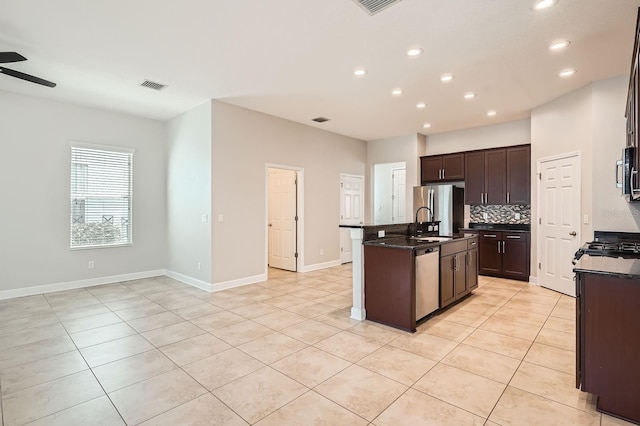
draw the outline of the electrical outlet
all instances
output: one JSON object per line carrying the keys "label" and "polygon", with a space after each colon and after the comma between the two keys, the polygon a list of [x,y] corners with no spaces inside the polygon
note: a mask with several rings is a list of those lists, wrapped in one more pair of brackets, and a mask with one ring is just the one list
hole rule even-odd
{"label": "electrical outlet", "polygon": [[488,213],[483,213],[483,218],[484,220],[488,220]]}
{"label": "electrical outlet", "polygon": [[221,214],[218,214],[217,218],[217,222],[222,224],[224,219],[223,214],[219,213]]}
{"label": "electrical outlet", "polygon": [[198,262],[197,265],[197,269],[200,270],[201,270],[201,262]]}
{"label": "electrical outlet", "polygon": [[378,237],[380,238],[385,237],[386,233],[385,230],[381,230],[379,231],[378,232]]}
{"label": "electrical outlet", "polygon": [[89,261],[88,264],[88,269],[94,269],[94,261]]}
{"label": "electrical outlet", "polygon": [[519,213],[515,213],[515,218],[516,220],[520,220],[521,218],[521,214]]}

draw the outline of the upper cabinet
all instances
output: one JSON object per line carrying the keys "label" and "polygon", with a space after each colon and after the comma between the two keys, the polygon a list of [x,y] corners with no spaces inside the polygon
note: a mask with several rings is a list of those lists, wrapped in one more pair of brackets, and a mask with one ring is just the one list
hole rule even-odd
{"label": "upper cabinet", "polygon": [[514,147],[506,149],[506,164],[507,204],[530,205],[531,184],[530,180],[531,176],[530,170],[531,160],[530,145]]}
{"label": "upper cabinet", "polygon": [[465,179],[465,172],[464,168],[465,164],[464,157],[464,153],[451,154],[431,156],[421,157],[421,184],[444,182],[461,181]]}
{"label": "upper cabinet", "polygon": [[494,205],[505,204],[530,204],[530,144],[512,147],[475,151],[465,153],[465,204],[490,204]]}

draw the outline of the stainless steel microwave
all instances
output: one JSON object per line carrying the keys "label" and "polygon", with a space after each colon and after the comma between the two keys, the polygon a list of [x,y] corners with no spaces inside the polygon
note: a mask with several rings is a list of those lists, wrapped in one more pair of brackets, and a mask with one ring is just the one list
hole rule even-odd
{"label": "stainless steel microwave", "polygon": [[634,188],[634,179],[638,172],[637,167],[639,166],[635,164],[635,147],[627,147],[623,149],[622,158],[616,162],[616,187],[621,188],[623,194],[629,202],[638,200],[640,196],[640,188]]}

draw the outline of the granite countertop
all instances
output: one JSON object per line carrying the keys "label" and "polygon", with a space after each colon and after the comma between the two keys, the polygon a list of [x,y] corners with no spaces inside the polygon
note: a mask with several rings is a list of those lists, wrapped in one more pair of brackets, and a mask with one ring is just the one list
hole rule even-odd
{"label": "granite countertop", "polygon": [[574,272],[589,273],[632,279],[640,279],[640,258],[624,258],[620,257],[616,258],[604,256],[591,256],[585,253],[578,261],[574,268]]}
{"label": "granite countertop", "polygon": [[461,228],[460,231],[468,232],[471,231],[497,231],[520,232],[530,232],[530,224],[510,224],[488,223],[469,223],[469,226],[466,228]]}
{"label": "granite countertop", "polygon": [[[478,235],[471,233],[461,233],[448,236],[452,238],[446,241],[430,242],[417,240],[410,237],[386,237],[364,242],[363,245],[378,246],[382,246],[390,248],[406,249],[410,249],[412,250],[438,246],[452,242],[476,237]],[[432,238],[439,238],[435,236]]]}

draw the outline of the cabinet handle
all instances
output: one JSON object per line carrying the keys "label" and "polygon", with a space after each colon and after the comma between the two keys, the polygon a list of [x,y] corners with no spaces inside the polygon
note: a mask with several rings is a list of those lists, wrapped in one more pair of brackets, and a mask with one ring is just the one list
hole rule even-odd
{"label": "cabinet handle", "polygon": [[510,239],[519,239],[522,237],[518,236],[509,235],[505,238]]}
{"label": "cabinet handle", "polygon": [[453,260],[453,270],[456,271],[457,271],[457,255],[458,254],[454,255]]}
{"label": "cabinet handle", "polygon": [[443,167],[442,172],[442,179],[445,179],[445,170]]}
{"label": "cabinet handle", "polygon": [[500,245],[501,241],[498,241],[497,244],[497,253],[499,254],[501,253],[500,249]]}
{"label": "cabinet handle", "polygon": [[477,243],[475,240],[474,242],[470,242],[471,245],[476,245]]}
{"label": "cabinet handle", "polygon": [[504,255],[505,251],[505,241],[502,241],[502,252]]}
{"label": "cabinet handle", "polygon": [[498,236],[495,234],[485,234],[484,237],[487,238],[495,238]]}
{"label": "cabinet handle", "polygon": [[506,202],[509,203],[510,203],[510,192],[507,192],[506,195]]}

